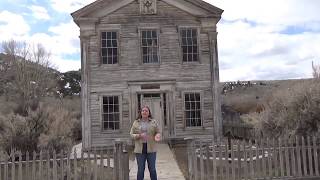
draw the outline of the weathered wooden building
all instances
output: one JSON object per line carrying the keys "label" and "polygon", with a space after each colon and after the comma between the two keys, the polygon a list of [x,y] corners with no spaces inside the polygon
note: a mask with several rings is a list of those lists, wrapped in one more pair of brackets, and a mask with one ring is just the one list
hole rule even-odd
{"label": "weathered wooden building", "polygon": [[82,108],[83,144],[85,148],[104,146],[116,138],[124,138],[129,136],[129,130],[133,121],[137,116],[139,108],[145,104],[150,106],[154,117],[159,121],[164,139],[182,138],[186,136],[215,135],[221,134],[222,128],[218,86],[219,78],[216,25],[221,18],[222,10],[201,0],[98,0],[71,14],[75,22],[80,28],[82,75]]}

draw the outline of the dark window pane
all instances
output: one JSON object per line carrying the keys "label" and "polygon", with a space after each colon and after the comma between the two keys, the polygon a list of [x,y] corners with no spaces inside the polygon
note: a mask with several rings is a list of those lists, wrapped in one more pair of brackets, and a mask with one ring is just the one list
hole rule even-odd
{"label": "dark window pane", "polygon": [[147,38],[151,38],[152,37],[151,32],[152,31],[147,31]]}
{"label": "dark window pane", "polygon": [[197,54],[193,54],[193,61],[198,61],[198,55]]}
{"label": "dark window pane", "polygon": [[192,48],[193,52],[192,50],[193,53],[197,53],[197,46],[193,46]]}
{"label": "dark window pane", "polygon": [[182,37],[187,37],[187,33],[186,30],[181,30],[181,33]]}
{"label": "dark window pane", "polygon": [[152,38],[157,38],[157,34],[156,31],[152,31]]}
{"label": "dark window pane", "polygon": [[150,46],[152,45],[152,39],[147,39],[147,45]]}
{"label": "dark window pane", "polygon": [[108,59],[105,55],[103,58],[103,64],[108,64]]}
{"label": "dark window pane", "polygon": [[110,103],[108,106],[108,113],[110,113],[114,112],[113,107],[112,103],[111,105]]}
{"label": "dark window pane", "polygon": [[187,48],[187,52],[190,53],[192,53],[192,46],[188,46]]}
{"label": "dark window pane", "polygon": [[183,51],[183,53],[188,53],[188,49],[187,46],[183,46],[185,47],[182,47]]}
{"label": "dark window pane", "polygon": [[112,39],[117,39],[117,32],[112,32]]}
{"label": "dark window pane", "polygon": [[147,40],[146,39],[142,39],[142,46],[147,46]]}
{"label": "dark window pane", "polygon": [[195,93],[195,97],[197,101],[200,101],[200,93]]}
{"label": "dark window pane", "polygon": [[190,97],[189,94],[185,94],[185,101],[190,101]]}
{"label": "dark window pane", "polygon": [[107,56],[107,49],[105,48],[100,49],[102,50],[101,54],[102,52],[102,56]]}
{"label": "dark window pane", "polygon": [[193,42],[191,38],[187,38],[187,43],[189,46],[193,45]]}
{"label": "dark window pane", "polygon": [[119,104],[118,96],[114,96],[114,99],[113,104]]}
{"label": "dark window pane", "polygon": [[106,39],[106,32],[101,32],[101,37],[102,39]]}
{"label": "dark window pane", "polygon": [[114,129],[115,125],[115,122],[109,122],[108,125],[109,125],[109,129],[114,130],[115,128]]}
{"label": "dark window pane", "polygon": [[117,56],[117,48],[114,48],[112,49],[114,57],[116,54]]}
{"label": "dark window pane", "polygon": [[118,45],[117,44],[117,40],[112,40],[112,47],[117,47]]}
{"label": "dark window pane", "polygon": [[106,47],[106,41],[104,40],[101,41],[101,46],[104,47]]}
{"label": "dark window pane", "polygon": [[192,54],[188,54],[188,61],[192,61],[192,56],[193,58]]}
{"label": "dark window pane", "polygon": [[142,31],[142,38],[146,38],[146,31]]}
{"label": "dark window pane", "polygon": [[111,39],[111,32],[107,32],[107,39]]}
{"label": "dark window pane", "polygon": [[112,47],[111,40],[107,40],[107,47]]}

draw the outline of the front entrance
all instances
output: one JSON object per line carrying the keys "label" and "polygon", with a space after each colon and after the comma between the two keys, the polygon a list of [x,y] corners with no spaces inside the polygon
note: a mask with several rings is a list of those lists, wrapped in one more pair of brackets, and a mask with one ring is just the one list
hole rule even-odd
{"label": "front entrance", "polygon": [[159,124],[159,128],[162,135],[162,140],[166,140],[168,136],[168,131],[166,127],[167,123],[166,124],[167,117],[166,94],[164,93],[147,93],[143,94],[138,94],[138,103],[140,108],[145,105],[149,107],[153,117],[153,119],[157,120]]}

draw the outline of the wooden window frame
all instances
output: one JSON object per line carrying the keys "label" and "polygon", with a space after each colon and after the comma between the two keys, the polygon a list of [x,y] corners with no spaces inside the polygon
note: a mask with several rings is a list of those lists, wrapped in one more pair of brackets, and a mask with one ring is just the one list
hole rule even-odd
{"label": "wooden window frame", "polygon": [[[110,94],[101,94],[99,98],[100,100],[100,116],[101,132],[104,133],[110,133],[119,132],[121,131],[123,126],[122,123],[122,94],[120,93],[114,93]],[[118,97],[119,113],[119,129],[105,129],[104,126],[104,116],[103,118],[104,113],[104,109],[103,98],[106,97]]]}
{"label": "wooden window frame", "polygon": [[[183,112],[183,116],[184,128],[187,129],[202,129],[203,127],[203,112],[204,104],[203,100],[204,94],[203,96],[203,91],[199,90],[195,90],[191,91],[183,91],[181,92],[183,97],[182,96]],[[201,125],[199,126],[187,126],[187,120],[185,112],[186,112],[185,103],[185,95],[187,94],[191,94],[189,93],[194,93],[192,94],[198,93],[200,96],[200,117]]]}
{"label": "wooden window frame", "polygon": [[[152,27],[140,27],[138,33],[139,33],[140,51],[141,60],[140,61],[141,64],[147,66],[155,66],[155,65],[157,66],[161,64],[160,46],[160,29],[158,27],[154,27],[150,26]],[[149,31],[147,30],[156,31],[157,35],[157,52],[158,62],[146,63],[144,63],[143,58],[143,54],[142,37],[142,31]]]}
{"label": "wooden window frame", "polygon": [[[201,50],[200,37],[201,39],[200,32],[200,27],[196,26],[179,26],[178,29],[179,42],[180,46],[181,62],[183,64],[201,64],[201,53],[200,48]],[[184,55],[183,52],[183,47],[182,49],[183,44],[181,31],[182,30],[185,29],[195,29],[197,34],[197,56],[198,60],[196,61],[184,61],[183,56]]]}
{"label": "wooden window frame", "polygon": [[[99,52],[100,64],[103,66],[119,66],[120,62],[120,46],[121,48],[120,43],[120,29],[118,28],[103,28],[99,30],[99,36],[98,34],[99,42]],[[112,64],[104,63],[103,64],[102,47],[102,33],[105,32],[116,32],[117,34],[117,63]]]}

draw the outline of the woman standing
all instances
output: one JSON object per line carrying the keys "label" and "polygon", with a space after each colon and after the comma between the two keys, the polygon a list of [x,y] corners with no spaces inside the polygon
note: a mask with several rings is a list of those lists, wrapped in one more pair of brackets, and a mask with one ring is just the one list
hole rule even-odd
{"label": "woman standing", "polygon": [[135,146],[134,150],[136,157],[138,167],[137,180],[144,180],[145,163],[147,160],[151,180],[157,180],[156,163],[156,142],[160,142],[161,138],[157,121],[153,119],[150,110],[149,106],[143,106],[140,113],[138,118],[133,122],[130,133],[131,137],[135,140]]}

